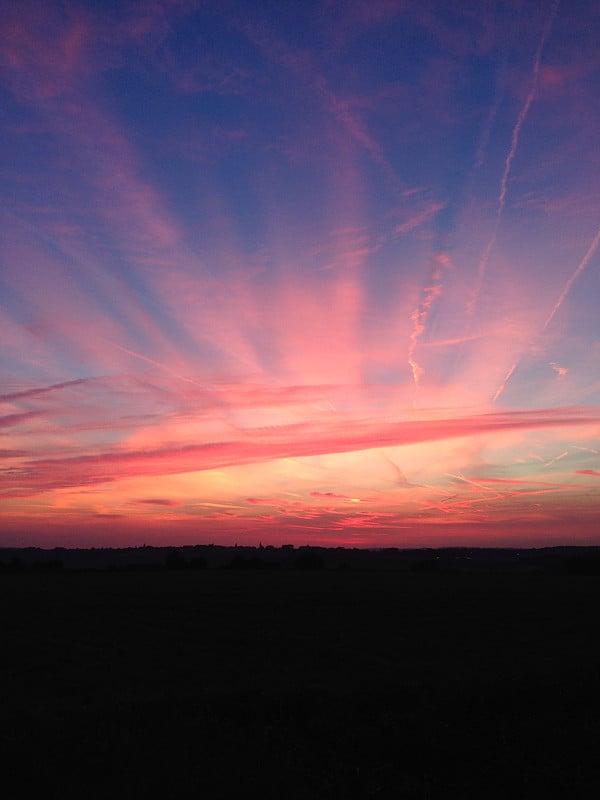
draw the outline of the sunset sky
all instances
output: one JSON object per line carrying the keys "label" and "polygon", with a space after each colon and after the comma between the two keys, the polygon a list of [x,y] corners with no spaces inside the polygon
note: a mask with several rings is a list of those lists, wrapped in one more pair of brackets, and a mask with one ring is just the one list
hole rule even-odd
{"label": "sunset sky", "polygon": [[391,546],[600,544],[600,5],[584,0],[481,0],[355,0],[287,3],[174,0],[95,2],[19,0],[0,9],[0,545],[81,546],[206,543]]}

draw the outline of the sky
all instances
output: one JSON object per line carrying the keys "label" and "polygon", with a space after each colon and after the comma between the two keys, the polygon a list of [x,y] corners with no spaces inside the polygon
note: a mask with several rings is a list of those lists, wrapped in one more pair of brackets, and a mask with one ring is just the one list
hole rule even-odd
{"label": "sky", "polygon": [[45,547],[283,543],[357,547],[534,546],[600,543],[600,5],[583,0],[358,0],[303,2],[157,0],[97,2],[24,1],[2,4],[0,18],[0,545]]}

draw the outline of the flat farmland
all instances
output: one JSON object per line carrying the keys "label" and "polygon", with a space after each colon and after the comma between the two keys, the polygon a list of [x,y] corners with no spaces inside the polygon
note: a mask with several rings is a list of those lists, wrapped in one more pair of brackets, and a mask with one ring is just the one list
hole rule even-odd
{"label": "flat farmland", "polygon": [[264,798],[414,798],[527,796],[533,792],[560,792],[570,797],[590,797],[600,788],[597,752],[600,730],[600,577],[567,575],[424,573],[386,571],[209,569],[198,571],[67,571],[57,574],[7,574],[0,576],[2,646],[0,691],[4,777],[12,776],[23,796],[37,783],[48,797],[145,797],[154,789],[164,797],[232,797],[257,791]]}

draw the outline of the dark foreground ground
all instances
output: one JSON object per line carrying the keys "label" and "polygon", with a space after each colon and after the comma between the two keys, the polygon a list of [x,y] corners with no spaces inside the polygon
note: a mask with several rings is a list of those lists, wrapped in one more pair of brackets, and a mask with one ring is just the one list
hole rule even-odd
{"label": "dark foreground ground", "polygon": [[2,782],[14,777],[20,797],[35,783],[42,797],[146,798],[152,790],[163,798],[259,796],[263,798],[494,798],[541,796],[596,797],[600,788],[600,630],[600,577],[592,575],[504,572],[449,573],[373,570],[206,570],[25,572],[1,574],[0,738],[3,758]]}

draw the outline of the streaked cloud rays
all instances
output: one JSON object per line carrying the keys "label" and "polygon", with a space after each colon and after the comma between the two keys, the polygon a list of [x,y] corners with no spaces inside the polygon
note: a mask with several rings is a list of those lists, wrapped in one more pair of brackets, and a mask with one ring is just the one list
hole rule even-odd
{"label": "streaked cloud rays", "polygon": [[0,277],[0,488],[11,531],[71,530],[76,525],[136,539],[144,525],[168,539],[169,525],[227,537],[278,536],[279,527],[311,540],[374,542],[445,541],[463,525],[484,541],[546,523],[550,540],[561,526],[579,523],[587,532],[598,515],[599,380],[597,166],[596,145],[600,132],[594,60],[597,20],[586,10],[551,1],[509,13],[499,4],[353,2],[327,5],[318,14],[299,6],[181,4],[104,6],[75,0],[62,5],[26,3],[0,10],[5,156],[0,222],[3,247]]}

